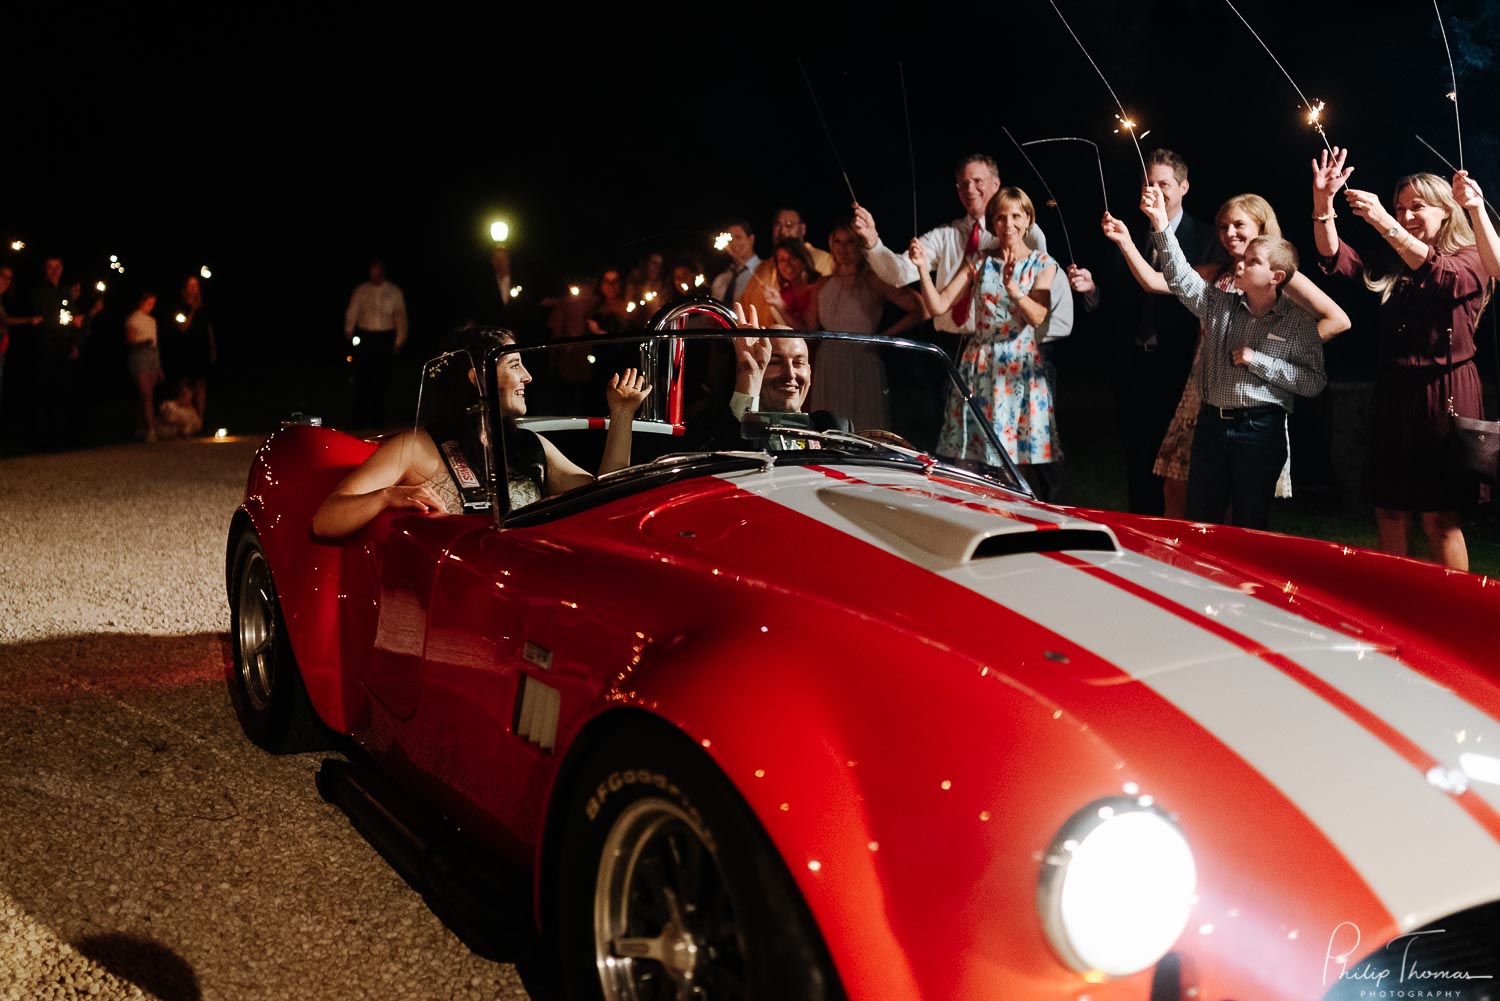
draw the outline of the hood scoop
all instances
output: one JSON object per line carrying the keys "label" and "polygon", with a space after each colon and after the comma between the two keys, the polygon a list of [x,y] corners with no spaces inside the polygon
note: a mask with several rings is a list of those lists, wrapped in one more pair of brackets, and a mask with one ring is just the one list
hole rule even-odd
{"label": "hood scoop", "polygon": [[[945,565],[958,566],[1010,555],[1081,550],[1119,552],[1117,540],[1109,529],[1091,522],[1067,518],[1042,522],[1036,516],[1048,514],[1025,505],[987,504],[972,500],[951,502],[921,490],[900,490],[869,486],[835,486],[818,489],[819,500],[833,513],[913,556],[935,558]],[[1008,516],[1013,508],[1016,517]]]}

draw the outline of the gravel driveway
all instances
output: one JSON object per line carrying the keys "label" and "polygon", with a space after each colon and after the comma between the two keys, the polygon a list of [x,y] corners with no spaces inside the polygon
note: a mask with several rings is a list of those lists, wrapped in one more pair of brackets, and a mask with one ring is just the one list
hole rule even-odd
{"label": "gravel driveway", "polygon": [[313,785],[322,754],[271,758],[246,741],[234,720],[223,681],[229,647],[223,563],[227,527],[258,439],[116,446],[87,452],[0,459],[0,1001],[75,997],[193,999],[526,998],[515,969],[480,958],[467,949]]}

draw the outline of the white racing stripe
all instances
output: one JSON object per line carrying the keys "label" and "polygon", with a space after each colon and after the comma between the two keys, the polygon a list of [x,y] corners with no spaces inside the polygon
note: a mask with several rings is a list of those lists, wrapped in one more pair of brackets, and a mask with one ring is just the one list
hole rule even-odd
{"label": "white racing stripe", "polygon": [[[1500,845],[1473,817],[1388,744],[1290,675],[1219,636],[1105,580],[1042,555],[1018,555],[949,568],[893,546],[833,511],[817,494],[838,481],[803,468],[725,476],[740,487],[946,578],[1086,648],[1159,694],[1246,760],[1330,838],[1405,930],[1500,894]],[[1289,614],[1264,615],[1257,611],[1222,624],[1273,649],[1294,650],[1293,661],[1331,683],[1444,763],[1456,763],[1454,730],[1469,724],[1487,738],[1474,749],[1500,749],[1493,720],[1384,657],[1375,670],[1353,641]],[[1079,556],[1190,609],[1205,608],[1204,594],[1244,603],[1248,596],[1142,556],[1090,553]],[[864,482],[908,486],[973,501],[974,495],[903,476],[845,468]],[[1061,521],[1062,516],[1024,504],[997,504],[1038,520]]]}
{"label": "white racing stripe", "polygon": [[1296,662],[1381,718],[1434,758],[1453,777],[1463,777],[1473,792],[1500,810],[1500,723],[1450,690],[1353,635],[1313,624],[1272,601],[1171,568],[1131,552],[1118,556],[1083,552],[1077,556],[1122,578],[1147,587],[1186,608],[1205,611],[1222,624],[1273,649],[1289,650]]}

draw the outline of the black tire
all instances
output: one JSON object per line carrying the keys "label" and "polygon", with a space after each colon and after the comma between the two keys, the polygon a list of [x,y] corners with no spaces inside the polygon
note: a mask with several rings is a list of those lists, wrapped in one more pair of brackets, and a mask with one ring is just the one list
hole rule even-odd
{"label": "black tire", "polygon": [[[570,1001],[650,1001],[680,998],[827,1001],[844,997],[821,938],[787,870],[744,801],[701,750],[681,736],[654,725],[626,727],[610,735],[580,763],[566,803],[558,868],[557,938],[563,987]],[[647,958],[647,951],[676,961]]]}
{"label": "black tire", "polygon": [[240,724],[253,743],[277,755],[329,747],[329,736],[311,705],[284,628],[284,622],[268,560],[255,530],[246,526],[236,542],[230,593],[232,661],[228,678],[230,697]]}

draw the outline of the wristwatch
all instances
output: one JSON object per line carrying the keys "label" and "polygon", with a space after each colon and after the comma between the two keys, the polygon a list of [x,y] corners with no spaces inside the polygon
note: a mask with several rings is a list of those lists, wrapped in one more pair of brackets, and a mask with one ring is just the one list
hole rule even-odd
{"label": "wristwatch", "polygon": [[1399,225],[1393,224],[1384,231],[1385,238],[1390,239],[1395,238],[1400,231]]}

